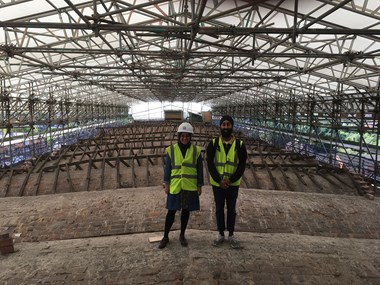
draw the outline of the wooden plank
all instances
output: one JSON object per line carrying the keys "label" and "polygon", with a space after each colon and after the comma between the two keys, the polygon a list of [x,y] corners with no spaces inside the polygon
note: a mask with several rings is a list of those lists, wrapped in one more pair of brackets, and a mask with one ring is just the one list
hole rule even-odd
{"label": "wooden plank", "polygon": [[80,161],[78,162],[73,162],[73,165],[75,165],[76,169],[82,170],[84,169],[80,166],[81,162]]}
{"label": "wooden plank", "polygon": [[42,157],[42,156],[38,157],[37,159],[33,164],[33,160],[31,160],[32,166],[28,171],[28,172],[23,182],[21,187],[20,188],[19,192],[19,196],[23,196],[25,189],[30,177],[31,173],[33,172],[37,165],[40,161]]}
{"label": "wooden plank", "polygon": [[264,164],[267,171],[269,175],[271,181],[274,186],[274,189],[277,190],[281,190],[278,185],[276,179],[273,174],[269,167],[268,166],[266,162]]}
{"label": "wooden plank", "polygon": [[351,172],[347,171],[347,175],[349,176],[355,187],[357,191],[360,196],[364,196],[365,193],[364,192],[361,188],[360,184],[358,183],[363,179],[359,176],[360,175],[356,173],[352,174]]}
{"label": "wooden plank", "polygon": [[[290,167],[294,168],[301,167],[308,167],[306,168],[314,167],[318,167],[318,163],[305,163],[299,164],[289,163],[287,164],[282,164],[282,167]],[[137,159],[146,159],[147,155],[141,156],[140,156],[136,154],[132,156],[120,156],[120,162],[127,166],[127,167],[131,167],[130,166],[126,161],[127,160],[131,160],[132,158]],[[163,153],[159,153],[157,154],[148,154],[149,159],[150,158],[161,158],[163,165],[165,161],[165,154]],[[69,166],[75,165],[77,169],[83,170],[80,166],[80,164],[87,164],[89,160],[84,160],[80,161],[69,163]],[[117,159],[114,157],[110,157],[112,158],[107,157],[105,161],[106,163],[112,167],[116,167],[110,163],[110,161],[114,161]],[[252,167],[256,167],[263,168],[265,167],[265,163],[251,163]],[[46,172],[55,170],[55,166],[48,166],[43,169],[43,171],[47,171]],[[102,162],[103,158],[96,158],[98,159],[93,159],[93,162]],[[276,164],[270,164],[266,163],[268,167],[278,167],[278,165]],[[58,166],[62,167],[60,168],[65,167],[65,164],[61,164]],[[92,167],[96,168],[98,167],[94,166]]]}
{"label": "wooden plank", "polygon": [[115,168],[116,167],[116,163],[115,165],[112,164],[108,158],[105,159],[105,163],[107,163],[111,168]]}
{"label": "wooden plank", "polygon": [[58,182],[59,173],[60,171],[60,167],[58,167],[60,166],[56,167],[55,172],[53,186],[52,193],[55,194],[56,194],[56,190]]}
{"label": "wooden plank", "polygon": [[260,189],[261,187],[261,185],[258,178],[256,171],[249,160],[248,161],[247,159],[248,163],[250,169],[255,182],[255,184],[254,188]]}
{"label": "wooden plank", "polygon": [[[250,160],[249,156],[247,159],[247,163],[251,171],[252,175],[254,179],[255,184],[254,188],[256,188],[260,189],[261,187],[257,174],[251,161]],[[249,150],[249,152],[252,152],[252,145],[246,145],[247,150]]]}
{"label": "wooden plank", "polygon": [[34,190],[33,192],[35,196],[37,196],[39,191],[40,183],[42,179],[43,171],[40,171],[38,175],[37,179],[34,185]]}
{"label": "wooden plank", "polygon": [[336,187],[336,189],[340,189],[341,190],[343,189],[340,183],[339,185],[336,181],[333,181],[332,179],[328,177],[328,173],[319,173],[321,177],[322,178],[324,179]]}
{"label": "wooden plank", "polygon": [[206,171],[206,176],[207,184],[204,185],[210,185],[210,176],[207,165],[207,160],[206,153],[202,153],[202,155],[204,162],[204,168]]}
{"label": "wooden plank", "polygon": [[147,156],[147,163],[149,163],[149,162],[154,166],[155,165],[153,160],[152,160],[150,156],[147,155],[146,158]]}
{"label": "wooden plank", "polygon": [[101,190],[104,190],[105,174],[105,169],[106,153],[107,152],[106,147],[104,150],[104,154],[101,165]]}
{"label": "wooden plank", "polygon": [[150,243],[153,243],[161,241],[162,237],[163,236],[156,236],[154,237],[149,237],[149,239],[148,239]]}
{"label": "wooden plank", "polygon": [[244,173],[241,179],[244,184],[245,184],[245,188],[250,188],[248,184],[247,179],[246,180]]}
{"label": "wooden plank", "polygon": [[[291,170],[297,177],[301,182],[303,184],[306,186],[307,184],[306,182],[298,172],[298,171],[295,170],[294,167],[290,167]],[[284,158],[283,159],[282,155],[279,156],[282,161],[283,161],[283,165],[285,165],[286,164]],[[296,166],[293,161],[290,160],[290,162],[291,164]]]}
{"label": "wooden plank", "polygon": [[161,158],[163,169],[165,166],[165,155],[163,154],[161,154]]}
{"label": "wooden plank", "polygon": [[289,175],[288,177],[282,168],[280,164],[277,164],[275,162],[274,160],[270,155],[269,158],[271,160],[272,164],[276,164],[282,175],[283,175],[285,183],[289,191],[294,191],[293,187],[290,182],[289,179]]}
{"label": "wooden plank", "polygon": [[150,177],[149,179],[150,175],[149,165],[148,156],[146,156],[146,181],[147,185],[145,186],[149,186],[150,184]]}
{"label": "wooden plank", "polygon": [[119,157],[121,164],[122,162],[125,166],[130,167],[132,166],[124,160],[129,159],[130,160],[133,158],[131,157]]}
{"label": "wooden plank", "polygon": [[[87,150],[91,150],[89,144],[90,144],[90,140],[89,139],[86,143],[84,151],[82,148],[82,150],[83,152],[79,160],[80,161],[82,161],[85,155],[87,155],[90,159],[91,157],[91,156],[87,151]],[[91,151],[90,152],[91,154]]]}
{"label": "wooden plank", "polygon": [[66,179],[69,185],[69,192],[74,192],[75,190],[73,183],[71,178],[70,171],[68,164],[66,164],[66,169],[67,179]]}
{"label": "wooden plank", "polygon": [[121,158],[117,157],[116,162],[116,176],[117,188],[120,188],[121,186],[121,182],[120,167],[120,159]]}
{"label": "wooden plank", "polygon": [[5,191],[3,191],[2,196],[3,197],[7,197],[10,187],[11,183],[13,177],[14,169],[12,169],[8,172],[9,174],[8,181],[6,183],[5,187]]}
{"label": "wooden plank", "polygon": [[136,182],[136,178],[137,176],[135,172],[135,165],[134,160],[136,159],[132,158],[131,164],[132,176],[132,180],[134,189],[136,186],[137,188]]}
{"label": "wooden plank", "polygon": [[331,175],[341,183],[349,187],[353,186],[352,185],[348,183],[344,180],[339,177],[338,175],[333,172],[328,173]]}
{"label": "wooden plank", "polygon": [[304,171],[304,172],[309,178],[317,187],[319,190],[323,190],[323,187],[314,179],[313,175],[308,172],[309,171]]}
{"label": "wooden plank", "polygon": [[44,159],[36,172],[42,172],[44,167],[47,162],[48,161],[49,161],[50,156],[46,155],[46,157],[44,154],[42,157],[41,155],[42,159]]}
{"label": "wooden plank", "polygon": [[92,159],[90,159],[88,164],[87,173],[85,180],[84,187],[84,191],[89,191],[89,187],[91,178],[92,162]]}
{"label": "wooden plank", "polygon": [[35,170],[37,166],[43,158],[42,156],[39,156],[34,162],[33,159],[31,160],[32,164],[32,171],[36,171]]}
{"label": "wooden plank", "polygon": [[19,190],[18,196],[23,196],[24,191],[28,181],[29,181],[29,178],[33,170],[32,166],[28,171]]}
{"label": "wooden plank", "polygon": [[55,170],[54,180],[53,185],[52,193],[55,194],[57,189],[59,173],[60,171],[60,167],[59,163],[63,156],[63,155],[67,153],[70,148],[68,147],[67,147],[62,151],[61,151],[60,155],[54,164]]}
{"label": "wooden plank", "polygon": [[261,152],[261,148],[259,147],[258,149],[262,163],[267,171],[269,176],[269,178],[272,183],[275,190],[280,190],[277,184],[276,178],[273,175],[273,174],[263,156]]}

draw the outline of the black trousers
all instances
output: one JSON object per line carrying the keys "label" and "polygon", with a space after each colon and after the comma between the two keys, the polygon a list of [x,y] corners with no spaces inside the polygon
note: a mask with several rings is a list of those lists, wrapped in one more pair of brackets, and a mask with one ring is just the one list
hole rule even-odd
{"label": "black trousers", "polygon": [[[222,233],[225,231],[226,227],[230,236],[233,235],[235,229],[236,211],[236,205],[238,194],[239,186],[231,186],[226,189],[221,189],[220,187],[212,186],[213,190],[214,198],[215,202],[216,214],[217,228],[220,233]],[[227,227],[225,221],[225,214],[224,209],[226,204],[227,206]]]}

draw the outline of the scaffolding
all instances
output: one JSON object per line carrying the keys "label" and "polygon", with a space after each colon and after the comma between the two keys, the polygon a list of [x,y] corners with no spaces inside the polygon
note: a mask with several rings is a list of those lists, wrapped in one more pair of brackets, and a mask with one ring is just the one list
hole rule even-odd
{"label": "scaffolding", "polygon": [[[378,0],[360,1],[345,0],[275,1],[215,1],[165,0],[143,1],[94,1],[66,0],[62,1],[4,1],[0,4],[0,41],[1,113],[0,124],[3,134],[1,141],[3,161],[20,154],[6,153],[7,142],[21,139],[27,150],[28,142],[32,141],[31,154],[39,153],[35,141],[42,139],[45,149],[53,149],[56,144],[66,144],[89,133],[94,136],[97,125],[122,124],[128,121],[130,107],[137,103],[147,102],[198,102],[211,107],[214,117],[227,112],[237,118],[240,126],[255,137],[288,149],[317,157],[324,163],[343,166],[353,171],[367,175],[376,182],[379,178],[379,141],[380,37],[380,4]],[[80,132],[70,135],[67,130],[75,130]]]}

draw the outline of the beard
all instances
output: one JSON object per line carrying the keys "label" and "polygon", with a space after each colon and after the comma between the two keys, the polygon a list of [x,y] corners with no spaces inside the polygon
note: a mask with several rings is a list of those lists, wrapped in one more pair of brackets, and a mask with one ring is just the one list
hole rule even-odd
{"label": "beard", "polygon": [[230,138],[232,134],[233,129],[232,128],[222,129],[221,127],[220,131],[221,129],[221,134],[223,138]]}

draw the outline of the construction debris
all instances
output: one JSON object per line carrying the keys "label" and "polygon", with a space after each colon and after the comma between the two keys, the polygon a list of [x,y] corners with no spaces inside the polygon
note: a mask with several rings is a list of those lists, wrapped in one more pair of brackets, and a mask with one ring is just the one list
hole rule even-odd
{"label": "construction debris", "polygon": [[0,250],[1,254],[6,254],[13,253],[14,251],[14,245],[13,240],[10,236],[9,233],[0,233]]}

